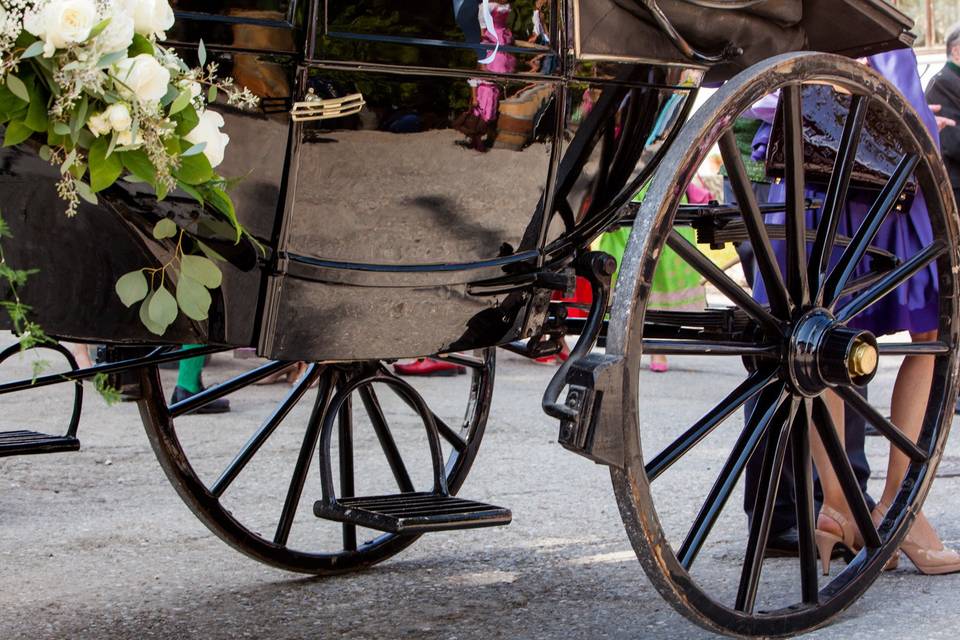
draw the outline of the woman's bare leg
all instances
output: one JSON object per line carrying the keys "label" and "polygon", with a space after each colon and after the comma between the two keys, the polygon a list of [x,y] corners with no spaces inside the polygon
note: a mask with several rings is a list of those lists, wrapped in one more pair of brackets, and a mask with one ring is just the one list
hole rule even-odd
{"label": "woman's bare leg", "polygon": [[[891,420],[911,440],[916,441],[919,436],[921,429],[933,376],[934,364],[934,356],[909,356],[904,359],[896,380],[891,401]],[[891,447],[887,472],[886,482],[881,500],[885,505],[891,505],[898,492],[909,465],[909,458],[895,447]],[[917,517],[910,534],[914,541],[925,547],[937,549],[941,546],[940,539],[936,532],[921,512]],[[937,339],[937,331],[910,335],[914,342],[934,341]]]}

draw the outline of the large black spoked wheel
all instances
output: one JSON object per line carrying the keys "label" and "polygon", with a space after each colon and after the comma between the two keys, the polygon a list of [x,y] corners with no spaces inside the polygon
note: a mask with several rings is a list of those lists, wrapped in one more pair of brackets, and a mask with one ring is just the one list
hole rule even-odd
{"label": "large black spoked wheel", "polygon": [[198,407],[199,402],[167,406],[159,372],[155,368],[143,370],[141,413],[151,444],[166,474],[184,502],[210,530],[239,551],[263,563],[286,570],[317,575],[334,575],[372,566],[400,552],[414,542],[417,536],[392,534],[316,517],[313,513],[314,502],[321,499],[320,435],[332,402],[344,388],[352,392],[339,406],[330,458],[326,463],[339,497],[409,493],[434,487],[434,473],[421,415],[424,406],[410,407],[410,392],[398,394],[395,389],[414,389],[430,408],[441,437],[447,482],[452,495],[461,487],[477,455],[489,411],[494,380],[495,360],[493,349],[447,357],[466,368],[468,375],[423,379],[397,378],[385,363],[313,364],[289,390],[253,384],[283,369],[288,363],[269,363],[218,385],[216,395],[231,399],[232,413],[209,417],[183,414]]}
{"label": "large black spoked wheel", "polygon": [[[789,636],[822,626],[858,599],[877,578],[921,509],[944,447],[956,397],[957,339],[957,212],[935,144],[916,113],[888,81],[855,60],[817,54],[789,54],[759,64],[726,83],[688,123],[661,164],[639,211],[614,299],[607,350],[625,358],[623,418],[626,466],[611,473],[626,531],[648,575],[666,599],[685,616],[710,630],[736,636]],[[732,132],[736,119],[758,101],[779,91],[785,164],[780,205],[757,205]],[[815,477],[811,451],[819,436],[865,544],[847,565],[835,559],[829,576],[822,576],[815,544]],[[875,480],[864,494],[826,405],[828,398],[881,432],[867,447],[875,477],[883,475],[891,445],[911,460],[892,506],[878,525],[874,524],[866,494],[879,498],[883,480]],[[864,313],[923,276],[938,285],[935,338],[915,342],[899,337],[880,339],[863,326]],[[704,278],[713,295],[727,300],[679,318],[647,311],[650,279],[667,246]],[[654,420],[645,414],[641,354],[663,354],[711,372],[696,389],[686,389],[670,420]],[[930,387],[916,380],[911,393],[921,394],[922,429],[915,439],[887,418],[889,382],[877,381],[866,400],[855,391],[884,367],[892,379],[905,356],[921,359],[934,370]],[[820,184],[804,165],[804,126],[811,90],[832,92],[845,112],[838,120],[836,161]],[[721,233],[751,241],[767,295],[759,295],[720,269],[678,227],[693,226],[702,242],[722,245]],[[712,147],[719,145],[739,206],[684,207],[679,199]],[[904,216],[909,199],[923,195],[930,220],[914,213],[914,224],[931,227],[933,240],[897,256],[878,241],[896,216]],[[799,540],[799,558],[765,558],[778,500],[790,497]],[[881,139],[897,141],[889,159],[893,168],[873,192],[850,178]],[[747,464],[754,465],[753,488],[744,490]],[[861,206],[858,222],[843,220],[855,206]],[[754,508],[750,522],[744,515],[744,506]]]}

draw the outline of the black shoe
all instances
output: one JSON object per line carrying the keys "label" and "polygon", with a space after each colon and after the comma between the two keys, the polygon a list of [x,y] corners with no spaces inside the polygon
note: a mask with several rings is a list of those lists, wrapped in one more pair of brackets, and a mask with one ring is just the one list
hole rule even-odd
{"label": "black shoe", "polygon": [[775,534],[771,533],[768,539],[764,555],[765,558],[776,558],[799,557],[799,540],[797,527],[793,526]]}
{"label": "black shoe", "polygon": [[[190,412],[197,414],[216,414],[230,412],[230,408],[229,399],[221,398],[212,401]],[[176,404],[189,398],[195,395],[179,385],[175,387],[171,400],[171,404]]]}

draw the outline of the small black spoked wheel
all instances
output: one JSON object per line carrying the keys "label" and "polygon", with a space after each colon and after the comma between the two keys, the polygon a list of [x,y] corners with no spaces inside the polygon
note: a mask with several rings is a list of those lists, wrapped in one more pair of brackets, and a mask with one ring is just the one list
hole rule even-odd
{"label": "small black spoked wheel", "polygon": [[[665,158],[640,208],[615,295],[607,351],[626,358],[623,420],[626,465],[611,474],[625,526],[645,570],[658,589],[685,616],[710,630],[736,636],[789,636],[819,627],[857,600],[880,574],[921,508],[945,443],[956,399],[957,333],[957,213],[937,150],[918,115],[890,83],[857,61],[819,54],[789,54],[759,64],[724,85],[687,124]],[[785,162],[780,204],[757,203],[734,138],[733,123],[754,104],[778,91],[782,138]],[[816,543],[814,452],[823,467],[831,467],[863,542],[848,565],[835,561],[828,576],[821,575]],[[698,357],[710,380],[676,407],[674,424],[645,416],[640,354]],[[875,478],[892,448],[906,456],[905,475],[888,468],[895,500],[875,523],[867,495],[879,498],[883,485],[875,480],[865,494],[834,424],[837,410],[860,417],[884,436],[867,445]],[[672,315],[648,311],[650,278],[667,248],[701,275],[713,297],[727,301]],[[917,340],[876,336],[864,318],[916,284],[923,277],[932,296],[932,330],[911,330],[936,337]],[[806,98],[819,90],[840,106],[832,171],[817,178],[804,163],[804,132],[809,108],[827,108]],[[880,367],[895,374],[905,356],[932,369],[932,383],[918,377],[913,387],[917,437],[887,417],[889,383],[878,379],[866,399],[856,390],[872,380]],[[682,206],[680,198],[713,145],[719,146],[738,205]],[[700,242],[714,245],[738,239],[752,242],[761,285],[752,291],[719,268],[679,228],[693,226]],[[791,518],[797,529],[799,558],[766,558],[777,506],[783,497],[792,500]],[[931,238],[893,253],[882,238],[906,216]],[[892,168],[872,191],[861,181],[862,157],[878,151],[885,148]],[[744,489],[746,466],[753,466],[752,485]],[[922,196],[925,214],[910,209]],[[754,513],[748,522],[740,503]]]}
{"label": "small black spoked wheel", "polygon": [[[158,370],[143,370],[141,414],[156,455],[179,495],[206,526],[236,549],[261,562],[290,571],[329,576],[357,570],[384,561],[412,544],[418,536],[392,534],[316,517],[312,509],[321,496],[320,431],[331,410],[337,411],[324,474],[334,479],[338,496],[410,493],[434,487],[434,461],[438,452],[426,442],[421,413],[428,406],[440,435],[446,483],[453,494],[461,487],[477,455],[488,415],[494,381],[495,359],[493,350],[446,356],[449,361],[464,367],[469,375],[439,378],[398,379],[385,363],[311,364],[280,401],[277,386],[252,386],[290,365],[272,362],[218,385],[206,400],[224,396],[231,399],[232,413],[207,420],[199,416],[182,417],[184,412],[197,407],[197,403],[167,406]],[[410,397],[417,397],[417,406],[411,406]]]}

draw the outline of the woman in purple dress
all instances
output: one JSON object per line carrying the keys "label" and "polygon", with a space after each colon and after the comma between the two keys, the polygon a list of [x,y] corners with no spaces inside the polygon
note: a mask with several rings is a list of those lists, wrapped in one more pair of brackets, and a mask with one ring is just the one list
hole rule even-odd
{"label": "woman in purple dress", "polygon": [[[938,297],[936,266],[932,264],[851,322],[852,326],[868,330],[878,336],[907,331],[915,342],[937,341]],[[817,522],[817,543],[826,573],[833,546],[842,545],[853,551],[859,550],[863,543],[837,477],[816,432],[812,431],[812,450],[825,497]],[[934,361],[932,356],[910,356],[905,358],[897,377],[891,401],[891,421],[915,441],[921,430],[928,394],[918,393],[916,389],[929,389],[932,383]],[[910,209],[887,216],[873,244],[906,260],[934,241],[927,206],[919,193]],[[894,84],[909,100],[936,140],[937,122],[926,103],[913,50],[902,50],[870,56],[865,62]],[[920,513],[901,547],[917,569],[926,574],[940,574],[960,571],[960,554],[945,548],[928,520]],[[879,523],[894,500],[910,463],[906,455],[891,447],[884,492],[873,513],[874,520]],[[868,191],[852,189],[839,226],[839,234],[852,237],[860,227],[877,195]],[[753,107],[751,116],[767,122],[754,139],[755,158],[762,159],[765,155],[773,118],[777,108],[778,96],[769,96]],[[844,425],[844,402],[832,391],[824,396],[836,425]],[[770,202],[785,201],[785,188],[783,184],[771,187]],[[807,211],[807,228],[817,228],[821,210]],[[768,223],[783,224],[785,213],[768,215]],[[825,194],[809,188],[806,197],[822,201]],[[761,280],[755,290],[756,297],[765,301],[766,295]],[[861,264],[854,278],[868,273],[867,264]],[[777,254],[785,254],[784,242],[776,242]],[[832,257],[832,263],[840,258],[839,248]]]}

